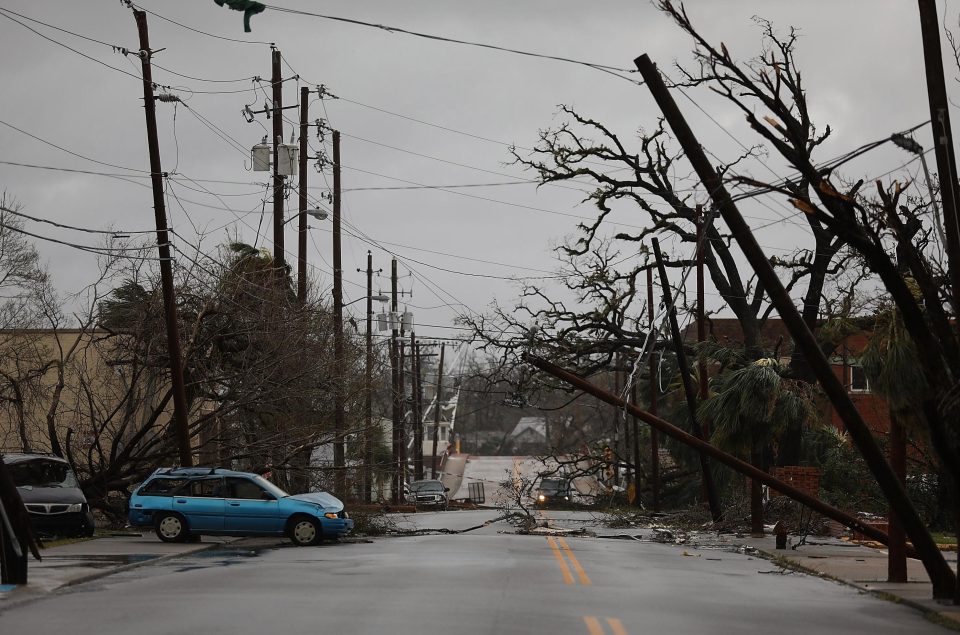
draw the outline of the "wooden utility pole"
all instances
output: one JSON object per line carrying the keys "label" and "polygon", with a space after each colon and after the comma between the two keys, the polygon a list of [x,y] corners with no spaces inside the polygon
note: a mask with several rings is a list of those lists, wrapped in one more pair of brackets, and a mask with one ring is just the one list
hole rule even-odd
{"label": "wooden utility pole", "polygon": [[399,349],[399,373],[398,377],[399,399],[401,407],[400,419],[401,423],[400,431],[399,460],[399,465],[401,484],[406,484],[407,472],[407,416],[409,411],[407,405],[405,378],[406,359],[405,348],[405,342],[403,339],[404,330],[401,323],[401,335],[398,341]]}
{"label": "wooden utility pole", "polygon": [[525,354],[525,361],[581,391],[617,408],[627,408],[630,413],[679,442],[713,458],[747,477],[756,478],[769,487],[808,507],[815,511],[871,538],[886,544],[888,540],[887,534],[874,526],[867,524],[863,520],[825,503],[816,497],[770,475],[749,463],[717,448],[662,419],[627,402],[619,397],[593,384],[589,381],[556,365],[549,361],[530,354]]}
{"label": "wooden utility pole", "polygon": [[952,289],[952,298],[955,309],[960,306],[960,223],[957,218],[960,205],[960,187],[949,112],[949,105],[944,76],[940,37],[940,24],[935,0],[918,0],[921,30],[931,123],[933,134],[935,155],[940,182],[949,273]]}
{"label": "wooden utility pole", "polygon": [[[960,216],[960,186],[949,112],[949,105],[945,82],[940,37],[940,24],[935,0],[918,0],[922,41],[931,121],[943,212],[949,275],[951,286],[951,298],[954,311],[960,311]],[[954,578],[954,602],[960,605],[960,562],[957,564],[957,574]],[[956,505],[955,527],[960,531],[960,505]],[[954,466],[953,481],[960,484],[960,466]],[[909,535],[908,520],[901,518],[901,522]]]}
{"label": "wooden utility pole", "polygon": [[434,426],[432,434],[431,478],[437,479],[437,459],[439,428],[441,420],[442,402],[442,387],[445,344],[441,343],[436,389]]}
{"label": "wooden utility pole", "polygon": [[[633,471],[634,479],[635,494],[634,505],[639,508],[642,507],[640,473],[641,474],[640,464],[641,458],[641,452],[639,434],[639,421],[635,415],[631,415],[632,433],[632,438],[633,442],[632,449],[632,458],[634,467]],[[635,381],[631,386],[630,400],[632,404],[636,405],[638,401],[638,393],[637,384]]]}
{"label": "wooden utility pole", "polygon": [[421,480],[423,475],[422,454],[422,432],[421,427],[422,416],[420,412],[421,401],[419,397],[421,391],[419,366],[420,362],[420,346],[416,339],[415,332],[411,330],[411,340],[410,344],[411,356],[411,411],[413,448],[412,446],[414,469],[414,480]]}
{"label": "wooden utility pole", "polygon": [[335,435],[334,452],[335,486],[337,495],[342,498],[346,496],[346,480],[344,439],[345,423],[344,388],[343,313],[341,247],[341,189],[340,166],[340,132],[335,130],[332,135],[333,139],[333,292],[334,318],[334,371],[335,375],[334,388],[334,427]]}
{"label": "wooden utility pole", "polygon": [[401,503],[403,496],[402,484],[400,480],[399,461],[402,438],[401,431],[401,412],[399,401],[398,357],[397,345],[398,331],[396,322],[398,318],[398,285],[397,264],[396,257],[391,260],[391,311],[390,318],[392,329],[390,344],[391,378],[392,430],[391,440],[392,446],[391,490],[393,502],[397,504]]}
{"label": "wooden utility pole", "polygon": [[805,357],[820,385],[843,422],[852,442],[856,445],[888,501],[898,515],[931,580],[934,598],[952,598],[957,587],[957,579],[907,495],[904,487],[887,462],[873,436],[796,307],[727,190],[677,106],[654,63],[645,54],[634,61],[690,163],[721,213],[727,225],[788,329],[796,346]]}
{"label": "wooden utility pole", "polygon": [[[904,583],[908,581],[908,576],[906,554],[906,537],[903,526],[894,510],[889,508],[888,515],[888,533],[889,537],[888,552],[888,582]],[[897,413],[890,412],[890,430],[888,440],[889,461],[892,468],[902,483],[906,483],[906,433]]]}
{"label": "wooden utility pole", "polygon": [[283,132],[283,109],[282,104],[283,82],[281,72],[281,54],[277,48],[272,47],[272,70],[271,79],[273,104],[272,104],[273,164],[273,222],[274,264],[279,280],[284,281],[286,276],[284,245],[284,207],[283,203],[284,183],[284,176],[279,173],[279,147],[282,142]]}
{"label": "wooden utility pole", "polygon": [[297,298],[302,307],[306,304],[307,288],[307,216],[308,176],[307,159],[308,147],[307,143],[308,135],[308,111],[309,91],[308,87],[301,87],[300,96],[299,174],[298,181],[299,208],[298,247],[298,263]]}
{"label": "wooden utility pole", "polygon": [[156,98],[153,91],[151,60],[152,53],[150,48],[146,12],[134,9],[134,15],[138,30],[143,84],[144,103],[156,226],[162,289],[167,336],[168,355],[174,406],[174,419],[181,466],[187,467],[193,464],[183,372],[170,247],[163,191],[163,175],[161,166],[155,107]]}
{"label": "wooden utility pole", "polygon": [[[697,246],[696,269],[697,297],[697,342],[702,346],[706,339],[705,308],[705,294],[704,261],[706,247],[705,226],[706,219],[702,207],[698,204],[696,208],[697,216]],[[698,397],[701,401],[706,399],[708,395],[708,379],[706,358],[701,350],[698,355],[698,376],[699,384]],[[710,438],[709,422],[705,420],[701,423],[706,440]]]}
{"label": "wooden utility pole", "polygon": [[[668,317],[679,371],[683,384],[685,397],[689,412],[691,427],[696,437],[707,442],[700,424],[700,419],[697,412],[697,400],[694,391],[690,369],[684,348],[684,344],[678,323],[676,309],[670,289],[665,266],[657,237],[653,238],[652,243],[661,281],[661,287],[667,301]],[[713,521],[718,523],[722,518],[722,510],[710,466],[710,462],[705,454],[701,453],[699,457],[703,487]]]}
{"label": "wooden utility pole", "polygon": [[372,378],[373,356],[372,333],[373,302],[372,291],[373,270],[372,255],[368,249],[367,258],[366,278],[367,284],[365,345],[366,343],[365,376],[365,401],[364,408],[365,414],[364,453],[363,488],[364,487],[363,502],[371,503],[373,481],[372,476],[374,455],[373,451],[375,435],[379,430],[379,425],[375,431],[373,424],[372,409]]}
{"label": "wooden utility pole", "polygon": [[[655,317],[654,304],[652,268],[648,267],[646,272],[649,333],[648,337],[652,338],[651,345],[649,349],[649,382],[650,390],[649,399],[650,403],[649,412],[655,416],[658,414],[659,372],[659,366],[656,359],[657,337],[657,329],[654,322]],[[651,427],[649,431],[650,435],[652,507],[654,512],[660,512],[660,476],[659,453],[659,431]]]}

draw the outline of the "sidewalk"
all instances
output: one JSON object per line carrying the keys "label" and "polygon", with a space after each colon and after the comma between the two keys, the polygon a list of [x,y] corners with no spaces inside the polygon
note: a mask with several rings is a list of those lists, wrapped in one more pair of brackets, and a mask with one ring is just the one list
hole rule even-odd
{"label": "sidewalk", "polygon": [[28,584],[17,586],[8,585],[0,586],[0,609],[49,593],[55,590],[147,564],[220,546],[236,539],[233,538],[204,537],[201,543],[163,543],[150,532],[142,535],[117,535],[101,537],[41,550],[42,561],[31,558],[29,562]]}
{"label": "sidewalk", "polygon": [[[834,579],[870,593],[878,594],[908,605],[925,612],[938,614],[941,618],[954,621],[960,628],[960,607],[949,602],[940,602],[932,599],[932,586],[921,562],[915,559],[907,559],[908,583],[887,583],[887,550],[860,545],[833,538],[808,538],[807,542],[795,549],[776,550],[775,537],[768,534],[762,538],[722,536],[732,544],[754,547],[764,555],[775,560],[783,559],[790,565]],[[947,561],[956,572],[957,552],[943,552]],[[791,542],[796,543],[798,537],[790,536]]]}

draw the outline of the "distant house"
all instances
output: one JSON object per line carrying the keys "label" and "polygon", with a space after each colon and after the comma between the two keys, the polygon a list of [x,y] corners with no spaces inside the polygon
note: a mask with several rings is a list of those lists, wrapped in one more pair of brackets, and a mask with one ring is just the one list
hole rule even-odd
{"label": "distant house", "polygon": [[545,417],[533,416],[527,416],[520,419],[508,437],[508,442],[514,454],[533,454],[542,453],[547,450],[547,422]]}

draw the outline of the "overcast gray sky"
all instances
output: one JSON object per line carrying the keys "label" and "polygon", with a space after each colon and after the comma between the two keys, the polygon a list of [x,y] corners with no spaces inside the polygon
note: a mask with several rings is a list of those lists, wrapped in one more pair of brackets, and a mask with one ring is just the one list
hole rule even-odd
{"label": "overcast gray sky", "polygon": [[[457,189],[460,194],[428,189],[356,190],[422,184],[500,183],[515,178],[533,178],[509,162],[508,143],[531,147],[539,129],[557,124],[557,104],[569,104],[629,139],[638,127],[654,125],[658,112],[645,88],[583,66],[422,39],[376,29],[268,10],[252,19],[253,33],[243,34],[241,14],[218,7],[213,0],[139,0],[145,9],[207,33],[243,40],[277,43],[287,63],[285,78],[297,73],[310,85],[321,83],[342,99],[311,103],[310,118],[323,117],[341,131],[345,221],[401,256],[402,287],[412,292],[419,335],[449,335],[457,313],[482,312],[493,299],[509,304],[518,287],[508,280],[480,276],[543,275],[557,266],[552,248],[573,232],[577,219],[547,211],[593,217],[594,210],[577,190],[521,184]],[[0,120],[66,149],[128,170],[91,163],[0,124],[0,161],[131,175],[133,183],[112,178],[0,164],[0,184],[32,215],[84,227],[141,230],[153,227],[152,200],[141,171],[149,167],[137,59],[25,20],[36,31],[116,69],[108,68],[43,38],[5,17],[0,20]],[[737,58],[759,52],[759,30],[750,18],[756,14],[802,31],[798,55],[816,124],[835,130],[819,158],[823,160],[928,119],[916,5],[905,1],[690,0],[687,11],[710,39],[723,41]],[[270,204],[258,239],[266,174],[250,172],[246,154],[209,130],[192,113],[205,117],[246,149],[259,141],[265,130],[240,115],[245,103],[262,109],[266,95],[247,78],[270,76],[270,48],[265,44],[231,42],[199,34],[150,15],[150,35],[156,63],[193,80],[155,68],[154,81],[175,86],[190,109],[161,103],[158,116],[164,170],[189,178],[240,182],[202,184],[220,198],[183,179],[171,186],[186,211],[171,199],[170,213],[184,249],[200,229],[208,252],[234,232],[248,242],[271,248]],[[663,67],[689,59],[690,42],[647,1],[490,0],[477,2],[427,0],[350,2],[275,0],[281,6],[401,27],[412,30],[628,68],[636,56],[646,52]],[[115,0],[0,0],[0,7],[107,43],[136,50],[138,37],[131,12]],[[733,158],[742,151],[726,132],[748,145],[758,141],[735,110],[702,90],[690,93],[715,117],[715,124],[683,99],[679,103],[704,144],[720,158]],[[61,291],[76,291],[95,276],[96,256],[51,243],[37,243]],[[311,220],[310,272],[321,289],[330,287],[330,224]],[[361,297],[367,244],[347,235],[343,246],[346,301]],[[851,164],[848,175],[872,177],[909,160],[902,151],[885,147]],[[793,225],[783,220],[760,231],[759,240],[776,255],[807,240]],[[796,213],[778,201],[745,203],[743,210],[757,226]],[[94,237],[30,222],[30,231],[78,243],[97,244]],[[781,160],[741,168],[763,179],[788,173]],[[640,224],[639,212],[623,207],[612,216],[615,223]],[[295,258],[296,236],[291,222],[285,239],[289,261]],[[377,108],[487,139],[483,140],[387,114]],[[374,247],[375,266],[389,272],[389,253]],[[297,102],[297,81],[285,83],[285,104]],[[953,27],[960,5],[940,5]],[[324,177],[312,172],[313,195],[323,194]],[[956,93],[955,68],[947,66],[951,93]],[[929,148],[929,128],[923,128],[916,139]],[[456,166],[412,154],[428,155],[472,167]]]}

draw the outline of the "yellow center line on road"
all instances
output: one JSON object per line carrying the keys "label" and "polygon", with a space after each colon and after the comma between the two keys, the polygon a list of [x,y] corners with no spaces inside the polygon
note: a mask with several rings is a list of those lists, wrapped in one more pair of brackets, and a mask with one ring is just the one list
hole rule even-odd
{"label": "yellow center line on road", "polygon": [[[598,618],[593,616],[584,616],[583,619],[586,625],[590,635],[605,635],[605,631],[602,624]],[[606,621],[609,625],[613,635],[628,635],[627,631],[620,620],[616,618],[606,618]]]}
{"label": "yellow center line on road", "polygon": [[592,583],[590,579],[587,575],[564,538],[557,539],[560,546],[566,554],[578,575],[580,583],[585,586],[590,586]]}
{"label": "yellow center line on road", "polygon": [[549,536],[547,540],[561,569],[565,584],[570,585],[574,585],[574,578],[554,538]]}
{"label": "yellow center line on road", "polygon": [[584,616],[583,619],[589,631],[590,635],[604,635],[604,631],[602,625],[596,617],[590,616]]}
{"label": "yellow center line on road", "polygon": [[619,619],[615,618],[607,618],[607,621],[614,635],[628,635],[628,634],[622,623]]}

